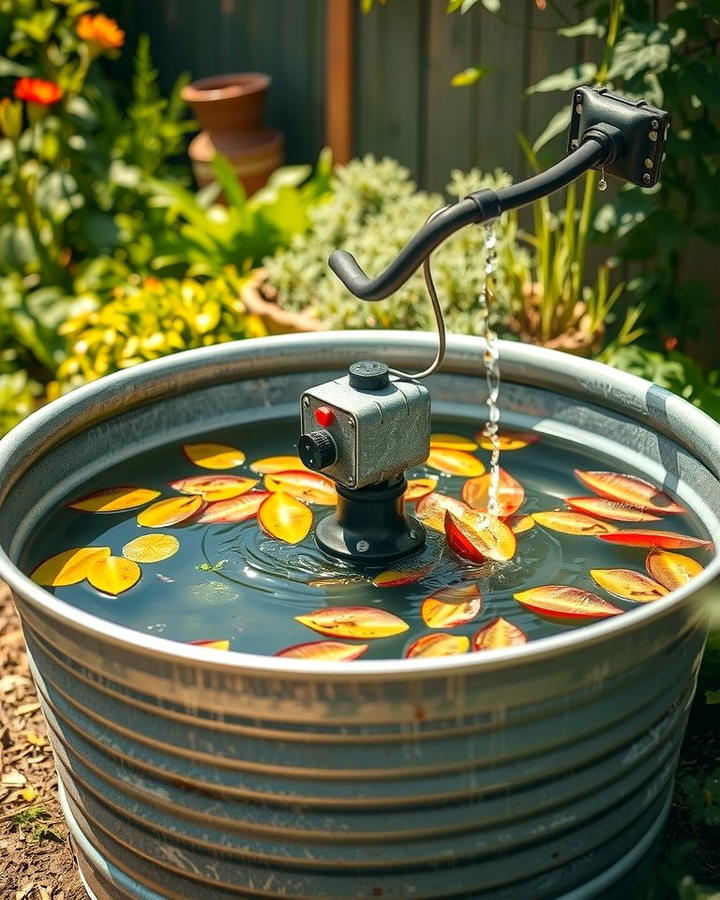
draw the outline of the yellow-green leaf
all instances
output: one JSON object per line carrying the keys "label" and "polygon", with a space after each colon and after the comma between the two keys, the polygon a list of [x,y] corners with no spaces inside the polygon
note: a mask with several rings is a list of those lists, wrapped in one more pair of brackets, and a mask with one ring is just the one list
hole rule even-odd
{"label": "yellow-green leaf", "polygon": [[124,557],[137,563],[155,563],[172,557],[179,549],[180,544],[176,536],[160,533],[140,535],[123,546],[122,553]]}
{"label": "yellow-green leaf", "polygon": [[402,633],[409,628],[408,624],[393,614],[378,607],[349,607],[322,608],[310,613],[294,617],[297,621],[323,634],[336,637],[370,639],[392,636]]}

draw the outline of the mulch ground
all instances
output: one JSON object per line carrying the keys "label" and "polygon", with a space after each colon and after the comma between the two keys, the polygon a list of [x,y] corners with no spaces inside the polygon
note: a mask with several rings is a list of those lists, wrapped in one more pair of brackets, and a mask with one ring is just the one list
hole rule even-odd
{"label": "mulch ground", "polygon": [[0,583],[0,899],[5,900],[86,900],[87,895],[78,876],[66,826],[62,817],[57,794],[57,779],[45,725],[28,668],[22,633],[9,592],[5,586]]}
{"label": "mulch ground", "polygon": [[[57,795],[57,779],[46,729],[28,667],[21,628],[8,590],[0,583],[0,824],[0,900],[88,900],[79,877]],[[692,874],[698,883],[717,884],[720,880],[720,827],[700,827],[689,819],[688,810],[677,798],[656,857],[643,865],[650,872],[631,888],[631,900],[663,900],[667,897],[678,897],[677,887],[682,874]],[[707,774],[720,765],[720,706],[706,706],[701,689],[695,701],[681,758],[681,771]]]}

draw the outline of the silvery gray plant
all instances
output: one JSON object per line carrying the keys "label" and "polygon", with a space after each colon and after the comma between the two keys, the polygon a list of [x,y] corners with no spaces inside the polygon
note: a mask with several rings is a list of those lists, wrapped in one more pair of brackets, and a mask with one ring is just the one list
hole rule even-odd
{"label": "silvery gray plant", "polygon": [[[366,271],[376,273],[385,268],[434,210],[448,202],[439,194],[418,190],[407,169],[392,159],[368,155],[336,170],[331,199],[310,209],[311,227],[307,233],[295,237],[289,247],[264,260],[270,283],[278,290],[283,307],[311,312],[331,329],[377,327],[426,329],[432,326],[432,314],[421,270],[416,273],[388,302],[367,303],[352,296],[326,266],[330,253],[339,246],[352,252]],[[485,277],[485,232],[482,226],[470,226],[451,238],[432,255],[433,273],[449,330],[459,333],[477,333],[481,326],[478,301]],[[516,243],[517,221],[511,214],[496,224],[498,234],[494,318],[500,332],[504,332],[518,271],[528,267],[527,252]],[[453,171],[446,190],[452,201],[480,188],[496,189],[512,182],[508,174],[499,168],[485,175],[476,168],[469,172]]]}

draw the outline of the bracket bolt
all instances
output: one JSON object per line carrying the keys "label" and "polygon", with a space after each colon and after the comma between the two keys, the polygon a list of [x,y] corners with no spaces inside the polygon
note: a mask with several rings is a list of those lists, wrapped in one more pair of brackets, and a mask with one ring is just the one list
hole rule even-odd
{"label": "bracket bolt", "polygon": [[658,121],[659,120],[653,119],[651,123],[651,125],[653,129],[657,129],[659,124]]}
{"label": "bracket bolt", "polygon": [[355,484],[355,478],[352,476],[348,476],[347,481],[348,484],[351,485]]}
{"label": "bracket bolt", "polygon": [[306,396],[304,397],[303,398],[303,406],[305,407],[309,407],[310,403],[310,401],[308,397]]}
{"label": "bracket bolt", "polygon": [[359,540],[356,545],[356,550],[359,552],[366,552],[370,546],[368,542],[364,540]]}
{"label": "bracket bolt", "polygon": [[657,141],[658,135],[657,131],[650,131],[648,135],[649,139],[654,142]]}
{"label": "bracket bolt", "polygon": [[644,184],[650,184],[651,180],[651,176],[649,174],[645,173],[643,176],[643,180],[642,178]]}
{"label": "bracket bolt", "polygon": [[582,100],[582,94],[578,93],[576,96],[576,100],[579,104]]}
{"label": "bracket bolt", "polygon": [[355,420],[351,418],[347,418],[347,424],[349,428],[354,429],[355,427]]}
{"label": "bracket bolt", "polygon": [[653,163],[652,159],[648,158],[646,158],[644,162],[646,168],[651,169],[652,169],[653,165]]}
{"label": "bracket bolt", "polygon": [[579,143],[578,139],[572,139],[570,146],[571,146],[571,149],[577,149],[579,145]]}
{"label": "bracket bolt", "polygon": [[583,110],[583,107],[581,103],[577,103],[579,104],[576,104],[575,110],[578,115],[582,114]]}

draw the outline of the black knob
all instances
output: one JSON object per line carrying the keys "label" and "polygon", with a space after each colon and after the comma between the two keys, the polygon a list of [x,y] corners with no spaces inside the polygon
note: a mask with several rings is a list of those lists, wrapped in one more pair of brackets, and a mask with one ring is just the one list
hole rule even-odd
{"label": "black knob", "polygon": [[298,443],[298,451],[303,464],[309,469],[318,471],[332,465],[337,460],[337,449],[334,439],[327,430],[317,430],[301,436]]}
{"label": "black knob", "polygon": [[374,391],[383,389],[389,385],[389,367],[384,363],[376,361],[359,361],[350,365],[349,370],[349,385],[353,388],[362,391]]}

